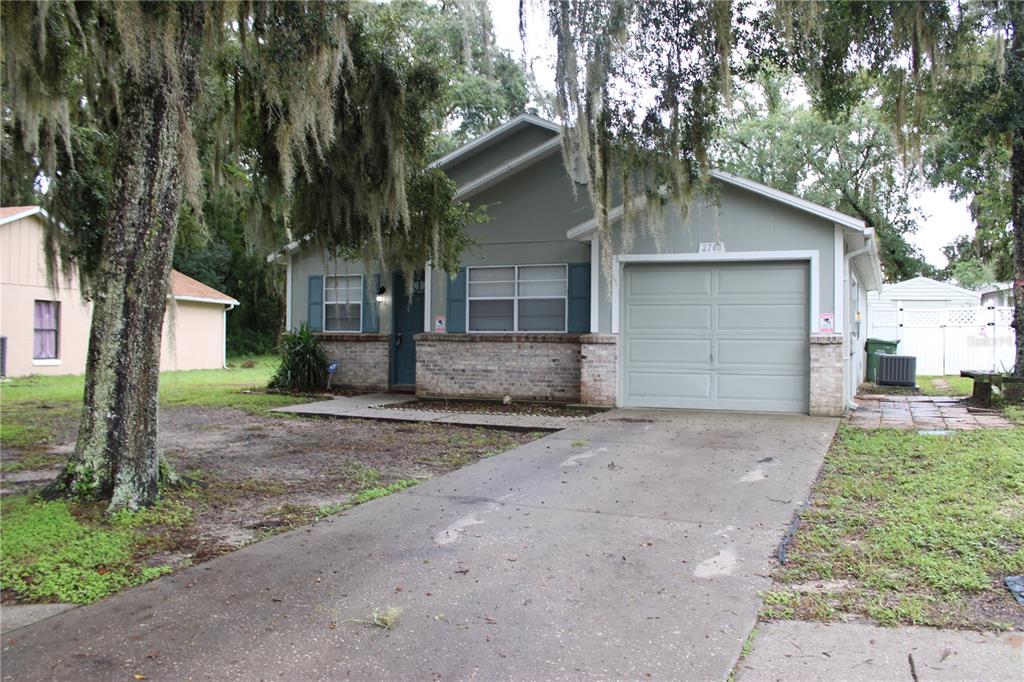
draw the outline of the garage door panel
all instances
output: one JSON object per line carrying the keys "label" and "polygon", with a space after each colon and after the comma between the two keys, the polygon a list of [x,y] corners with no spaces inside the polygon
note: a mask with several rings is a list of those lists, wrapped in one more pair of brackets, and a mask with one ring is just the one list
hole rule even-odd
{"label": "garage door panel", "polygon": [[753,334],[763,331],[780,332],[790,332],[795,336],[804,336],[807,324],[806,306],[801,304],[746,304],[726,303],[718,306],[718,329],[724,331],[747,331]]}
{"label": "garage door panel", "polygon": [[705,401],[711,399],[712,393],[712,376],[710,372],[667,372],[661,371],[653,372],[631,371],[627,377],[629,395],[653,398],[701,399]]}
{"label": "garage door panel", "polygon": [[712,318],[712,307],[709,303],[694,304],[634,303],[628,306],[627,312],[629,328],[637,332],[653,331],[680,332],[687,330],[703,330],[710,331]]}
{"label": "garage door panel", "polygon": [[711,355],[712,343],[710,339],[658,338],[638,338],[630,339],[626,346],[626,357],[631,366],[641,366],[645,364],[673,365],[677,366],[686,364],[708,366]]}
{"label": "garage door panel", "polygon": [[704,267],[683,270],[671,265],[665,266],[652,266],[627,270],[626,294],[631,297],[644,295],[665,296],[673,292],[687,292],[692,295],[710,295],[712,290],[713,269]]}
{"label": "garage door panel", "polygon": [[729,367],[770,365],[802,373],[807,360],[808,349],[805,344],[797,343],[790,339],[718,339],[716,357],[720,368],[725,369]]}
{"label": "garage door panel", "polygon": [[808,268],[806,263],[779,263],[661,264],[626,264],[623,274],[622,384],[623,404],[637,406],[800,412],[807,412],[809,373],[808,312]]}
{"label": "garage door panel", "polygon": [[[767,374],[731,373],[720,372],[717,377],[719,400],[733,400],[802,402],[806,388],[802,379],[803,374],[781,373]],[[795,377],[802,380],[795,381]]]}
{"label": "garage door panel", "polygon": [[806,299],[806,271],[802,268],[757,267],[748,266],[740,268],[726,268],[718,271],[718,294],[723,295],[783,295],[789,297],[795,296],[802,299]]}

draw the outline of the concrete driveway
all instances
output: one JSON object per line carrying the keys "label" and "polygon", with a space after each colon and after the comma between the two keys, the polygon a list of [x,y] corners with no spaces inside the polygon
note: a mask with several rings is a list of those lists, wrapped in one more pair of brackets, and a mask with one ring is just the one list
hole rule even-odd
{"label": "concrete driveway", "polygon": [[[3,679],[201,679],[723,679],[732,667],[753,624],[775,550],[796,505],[805,498],[836,428],[837,420],[784,415],[618,410],[396,495],[376,500],[312,527],[285,534],[84,608],[79,608],[6,635],[3,642]],[[395,628],[388,631],[366,623],[374,610],[402,609]]]}

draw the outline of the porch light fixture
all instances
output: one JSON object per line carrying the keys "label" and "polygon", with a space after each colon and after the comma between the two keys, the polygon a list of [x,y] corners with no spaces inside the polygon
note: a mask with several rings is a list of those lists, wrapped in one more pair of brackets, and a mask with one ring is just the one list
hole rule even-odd
{"label": "porch light fixture", "polygon": [[383,303],[385,299],[386,287],[382,286],[378,290],[376,294],[376,303]]}

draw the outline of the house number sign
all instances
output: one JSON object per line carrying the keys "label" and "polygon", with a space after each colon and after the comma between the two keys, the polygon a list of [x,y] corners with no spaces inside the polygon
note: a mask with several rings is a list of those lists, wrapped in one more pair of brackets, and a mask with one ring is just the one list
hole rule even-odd
{"label": "house number sign", "polygon": [[723,242],[704,242],[699,244],[699,248],[698,253],[722,253],[726,250]]}

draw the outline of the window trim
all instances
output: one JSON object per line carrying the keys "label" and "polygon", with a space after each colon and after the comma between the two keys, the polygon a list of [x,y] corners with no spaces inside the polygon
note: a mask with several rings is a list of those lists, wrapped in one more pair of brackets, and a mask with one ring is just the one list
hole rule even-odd
{"label": "window trim", "polygon": [[[569,281],[568,262],[561,263],[541,263],[470,266],[466,266],[465,299],[465,325],[466,333],[482,334],[568,334],[569,295]],[[523,331],[519,329],[519,300],[558,300],[564,301],[563,312],[563,326],[561,330],[549,330]],[[519,276],[520,268],[530,268],[532,267],[562,267],[564,272],[565,293],[561,297],[551,296],[519,296],[519,290],[521,282]],[[475,330],[471,328],[470,321],[471,301],[487,301],[485,300],[500,301],[513,300],[513,329],[504,331],[500,330]],[[514,288],[514,293],[512,297],[479,296],[475,297],[470,297],[471,271],[498,268],[513,268],[515,277],[512,281]],[[532,280],[553,282],[559,280]]]}
{"label": "window trim", "polygon": [[[61,301],[57,300],[34,299],[33,304],[33,365],[58,365],[61,361]],[[54,312],[55,328],[51,329],[44,329],[36,328],[34,319],[35,313],[35,304],[44,303],[53,305],[55,309]],[[35,335],[40,332],[53,332],[55,337],[54,349],[54,353],[53,357],[36,357],[34,352],[35,342]]]}
{"label": "window trim", "polygon": [[[348,273],[344,274],[327,274],[325,273],[323,277],[322,308],[322,313],[321,328],[324,333],[343,334],[357,334],[362,333],[364,322],[364,314],[363,305],[365,297],[365,278],[363,274]],[[359,277],[359,299],[358,303],[360,311],[359,320],[359,328],[356,330],[334,330],[328,329],[326,324],[327,314],[327,306],[338,302],[329,303],[327,299],[327,283],[330,278],[337,278],[340,277]]]}

